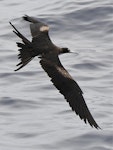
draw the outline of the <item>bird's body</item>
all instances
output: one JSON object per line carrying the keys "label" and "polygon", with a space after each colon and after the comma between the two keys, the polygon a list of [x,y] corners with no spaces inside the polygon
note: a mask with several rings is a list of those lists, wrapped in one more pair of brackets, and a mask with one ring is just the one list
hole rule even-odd
{"label": "bird's body", "polygon": [[64,95],[65,98],[69,104],[73,111],[75,111],[77,115],[79,115],[81,119],[83,119],[85,123],[87,122],[93,127],[98,128],[96,129],[100,128],[93,118],[84,100],[82,91],[78,85],[73,79],[71,76],[63,66],[60,61],[58,56],[59,54],[68,53],[70,52],[68,48],[61,48],[54,45],[49,37],[48,30],[49,32],[49,27],[45,24],[41,22],[39,22],[36,18],[30,17],[26,15],[26,16],[22,17],[24,18],[24,20],[31,22],[30,26],[32,38],[32,42],[27,39],[10,23],[13,27],[15,29],[14,32],[17,36],[21,38],[23,43],[17,43],[17,44],[20,49],[19,48],[20,55],[19,53],[18,58],[22,61],[16,65],[20,67],[15,70],[16,71],[20,69],[30,62],[35,56],[37,56],[41,59],[40,62],[40,63],[42,67],[51,79],[51,80],[56,88],[58,89],[60,93]]}

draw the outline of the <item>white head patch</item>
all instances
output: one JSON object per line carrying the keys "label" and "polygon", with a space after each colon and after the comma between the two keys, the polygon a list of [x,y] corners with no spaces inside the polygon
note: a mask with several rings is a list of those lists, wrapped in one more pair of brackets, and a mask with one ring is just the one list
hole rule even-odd
{"label": "white head patch", "polygon": [[49,27],[47,26],[41,26],[40,29],[41,32],[44,32],[49,30]]}

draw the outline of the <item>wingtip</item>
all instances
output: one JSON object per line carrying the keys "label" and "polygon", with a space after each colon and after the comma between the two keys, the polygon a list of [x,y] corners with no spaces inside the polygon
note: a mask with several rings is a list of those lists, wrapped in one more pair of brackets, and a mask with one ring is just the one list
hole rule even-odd
{"label": "wingtip", "polygon": [[92,125],[90,124],[92,127],[97,129],[98,130],[102,130],[98,124],[94,124]]}
{"label": "wingtip", "polygon": [[30,21],[28,19],[28,15],[25,14],[22,18],[26,21]]}
{"label": "wingtip", "polygon": [[19,70],[19,68],[18,68],[14,70],[15,72]]}
{"label": "wingtip", "polygon": [[97,129],[97,130],[101,129],[99,125],[95,122],[95,120],[92,122],[86,119],[84,119],[85,124],[87,124],[87,123],[93,128]]}
{"label": "wingtip", "polygon": [[31,17],[27,15],[24,15],[22,18],[26,21],[30,22],[34,22],[34,19]]}
{"label": "wingtip", "polygon": [[15,70],[15,72],[19,70],[15,69],[14,72]]}
{"label": "wingtip", "polygon": [[22,68],[23,66],[23,65],[18,68],[14,70],[16,72]]}
{"label": "wingtip", "polygon": [[102,128],[100,128],[99,126],[95,128],[98,130],[102,130]]}
{"label": "wingtip", "polygon": [[97,124],[95,125],[91,125],[92,128],[96,128],[98,130],[103,130],[100,128],[101,127],[97,125]]}

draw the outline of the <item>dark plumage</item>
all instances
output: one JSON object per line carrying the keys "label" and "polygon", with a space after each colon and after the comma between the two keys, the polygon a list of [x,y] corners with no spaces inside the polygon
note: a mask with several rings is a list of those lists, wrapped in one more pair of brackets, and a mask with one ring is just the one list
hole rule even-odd
{"label": "dark plumage", "polygon": [[73,111],[75,111],[77,115],[79,115],[81,119],[83,119],[86,124],[87,122],[93,127],[98,128],[96,129],[100,128],[93,118],[84,100],[82,91],[78,85],[73,79],[70,75],[62,65],[60,61],[58,56],[59,54],[68,53],[70,52],[68,48],[61,48],[54,45],[50,39],[48,34],[49,28],[46,24],[43,23],[38,21],[36,18],[30,17],[26,15],[26,16],[22,17],[24,18],[24,20],[31,22],[30,26],[32,38],[32,41],[30,41],[26,38],[13,26],[11,22],[10,23],[14,29],[14,31],[13,31],[16,35],[22,39],[22,43],[18,43],[17,41],[17,47],[18,45],[20,54],[19,52],[18,58],[22,61],[16,65],[20,67],[15,70],[16,71],[20,69],[30,62],[35,56],[37,56],[41,59],[40,62],[40,63],[42,67],[51,79],[51,80],[56,88],[58,89],[60,93],[64,95],[65,98],[69,104]]}

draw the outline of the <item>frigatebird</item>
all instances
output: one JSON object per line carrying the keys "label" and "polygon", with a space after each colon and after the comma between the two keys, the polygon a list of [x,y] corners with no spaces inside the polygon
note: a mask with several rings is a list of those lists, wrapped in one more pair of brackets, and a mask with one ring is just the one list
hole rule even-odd
{"label": "frigatebird", "polygon": [[100,128],[94,119],[89,110],[84,99],[82,90],[63,66],[60,61],[59,56],[61,54],[68,53],[71,51],[67,48],[61,48],[55,45],[54,45],[49,36],[49,26],[44,23],[41,22],[36,18],[25,15],[23,18],[26,21],[30,22],[30,28],[32,37],[32,41],[30,41],[18,31],[14,25],[10,22],[11,26],[14,28],[13,32],[23,41],[21,42],[17,42],[17,46],[19,47],[19,52],[18,59],[22,60],[16,65],[20,67],[15,70],[16,71],[20,69],[30,62],[35,56],[38,56],[40,59],[40,63],[42,67],[51,79],[54,85],[64,97],[67,101],[72,109],[80,118],[84,120],[85,124],[86,123],[88,122],[91,126],[96,128],[98,129]]}

